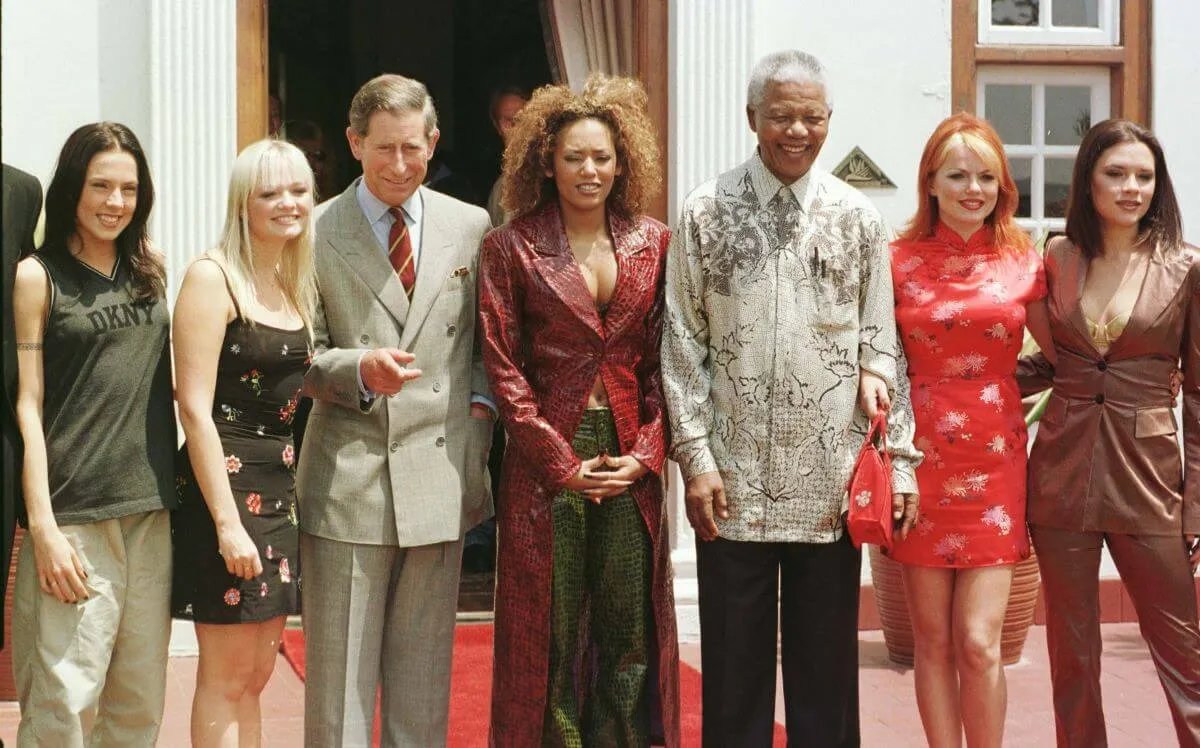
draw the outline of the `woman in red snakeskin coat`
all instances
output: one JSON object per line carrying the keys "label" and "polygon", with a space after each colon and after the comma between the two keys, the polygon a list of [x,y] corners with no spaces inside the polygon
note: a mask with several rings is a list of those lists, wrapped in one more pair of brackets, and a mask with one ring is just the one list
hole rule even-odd
{"label": "woman in red snakeskin coat", "polygon": [[655,220],[638,215],[641,205],[659,181],[654,132],[645,112],[645,92],[631,79],[593,77],[580,95],[562,86],[539,89],[519,116],[505,155],[504,202],[514,220],[487,235],[481,255],[480,326],[484,359],[510,443],[503,464],[498,501],[499,543],[491,745],[518,748],[543,745],[585,746],[679,744],[678,651],[661,476],[664,463],[664,413],[658,357],[663,307],[663,273],[669,230]]}

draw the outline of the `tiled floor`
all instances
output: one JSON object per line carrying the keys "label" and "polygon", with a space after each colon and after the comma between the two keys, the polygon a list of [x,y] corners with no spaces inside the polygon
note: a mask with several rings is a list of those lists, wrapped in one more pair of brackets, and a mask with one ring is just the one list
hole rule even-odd
{"label": "tiled floor", "polygon": [[[1136,624],[1108,624],[1103,627],[1105,652],[1103,684],[1110,748],[1157,747],[1176,745],[1163,694]],[[900,748],[925,745],[913,697],[913,671],[889,665],[880,632],[863,632],[860,636],[860,679],[864,745]],[[1055,744],[1044,630],[1037,626],[1031,631],[1022,662],[1008,668],[1009,703],[1005,746],[1038,748]],[[274,676],[263,698],[264,746],[286,748],[301,745],[303,701],[301,683],[281,656]],[[188,718],[195,675],[195,659],[179,657],[170,659],[166,713],[159,745],[174,748],[188,745]],[[15,703],[0,703],[0,738],[14,746],[18,711]],[[684,660],[699,666],[699,646],[693,644],[680,647]],[[782,699],[777,704],[778,720],[783,721]],[[486,745],[486,736],[480,735],[477,745]]]}

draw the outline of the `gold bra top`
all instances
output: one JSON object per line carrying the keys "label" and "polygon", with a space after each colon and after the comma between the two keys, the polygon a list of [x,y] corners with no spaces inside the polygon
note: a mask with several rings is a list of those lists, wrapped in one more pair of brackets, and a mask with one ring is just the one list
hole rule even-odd
{"label": "gold bra top", "polygon": [[1100,325],[1085,316],[1085,321],[1090,337],[1098,349],[1102,351],[1107,349],[1121,336],[1131,317],[1132,310],[1111,318],[1105,325]]}

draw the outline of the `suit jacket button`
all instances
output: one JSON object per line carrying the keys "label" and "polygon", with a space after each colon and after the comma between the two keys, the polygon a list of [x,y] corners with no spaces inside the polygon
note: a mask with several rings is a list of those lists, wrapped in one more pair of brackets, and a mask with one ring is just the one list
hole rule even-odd
{"label": "suit jacket button", "polygon": [[456,333],[457,329],[456,325],[452,324],[448,326],[446,331],[448,336],[452,336]]}
{"label": "suit jacket button", "polygon": [[360,336],[360,342],[363,344],[368,344],[370,340],[369,335],[365,334],[364,334]]}
{"label": "suit jacket button", "polygon": [[1106,370],[1108,367],[1107,361],[1101,360],[1097,364],[1097,369],[1102,372]]}
{"label": "suit jacket button", "polygon": [[1103,404],[1105,401],[1105,396],[1102,394],[1097,394],[1094,399],[1097,404]]}
{"label": "suit jacket button", "polygon": [[437,393],[441,391],[441,387],[440,382],[435,382],[432,386],[432,391],[436,393]]}
{"label": "suit jacket button", "polygon": [[389,447],[390,451],[394,453],[398,451],[400,447],[399,442],[393,441]]}
{"label": "suit jacket button", "polygon": [[435,441],[435,445],[442,448],[445,444],[445,439],[443,436],[439,436]]}

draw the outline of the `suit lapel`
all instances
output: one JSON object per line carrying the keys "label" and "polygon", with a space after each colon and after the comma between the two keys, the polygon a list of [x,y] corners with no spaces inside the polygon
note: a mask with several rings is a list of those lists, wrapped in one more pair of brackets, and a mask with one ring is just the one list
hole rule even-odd
{"label": "suit lapel", "polygon": [[449,217],[442,211],[440,201],[422,186],[423,211],[421,243],[414,290],[408,314],[408,319],[401,337],[401,347],[407,351],[445,285],[455,256],[455,247]]}
{"label": "suit lapel", "polygon": [[609,222],[617,264],[617,277],[607,316],[603,322],[605,331],[609,336],[629,323],[629,316],[638,314],[639,306],[637,297],[640,289],[636,288],[634,280],[642,275],[641,264],[646,261],[646,256],[641,253],[648,247],[645,232],[641,230],[640,223],[617,216],[611,216]]}
{"label": "suit lapel", "polygon": [[1171,304],[1177,295],[1181,284],[1187,275],[1188,264],[1184,262],[1171,262],[1165,255],[1160,244],[1155,249],[1150,259],[1143,282],[1129,319],[1123,332],[1112,344],[1109,349],[1109,356],[1117,355],[1131,345],[1142,339],[1162,314]]}
{"label": "suit lapel", "polygon": [[1071,243],[1063,253],[1059,269],[1060,281],[1055,284],[1056,305],[1062,312],[1062,318],[1077,339],[1077,344],[1095,358],[1102,358],[1101,354],[1095,346],[1083,315],[1081,300],[1087,268],[1087,262],[1081,251]]}
{"label": "suit lapel", "polygon": [[599,315],[584,278],[570,249],[558,207],[552,206],[537,217],[537,231],[533,243],[533,249],[539,256],[533,264],[539,275],[577,319],[596,335],[603,338],[604,334]]}
{"label": "suit lapel", "polygon": [[329,241],[334,248],[371,289],[399,325],[406,326],[410,310],[410,304],[402,284],[387,259],[372,231],[358,203],[356,195],[358,180],[355,180],[330,208],[333,213],[335,231]]}

